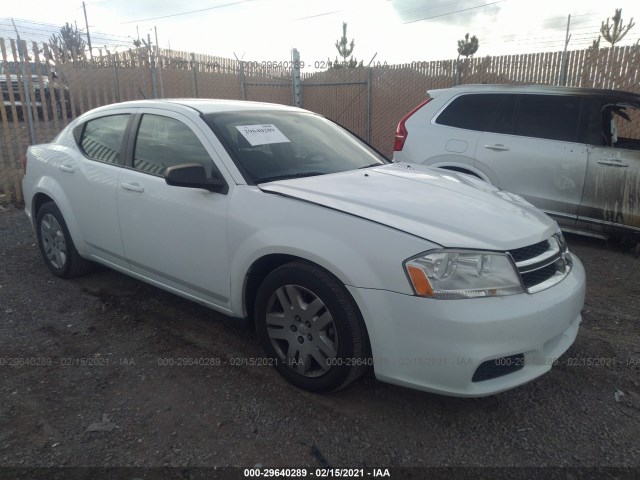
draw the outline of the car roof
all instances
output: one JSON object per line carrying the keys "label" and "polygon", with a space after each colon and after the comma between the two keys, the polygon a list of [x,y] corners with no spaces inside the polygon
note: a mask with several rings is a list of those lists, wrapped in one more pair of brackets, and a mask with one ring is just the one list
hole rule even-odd
{"label": "car roof", "polygon": [[295,107],[285,105],[269,103],[238,100],[204,99],[176,98],[175,99],[139,100],[125,102],[109,105],[101,108],[106,109],[113,107],[126,107],[141,108],[153,106],[168,106],[166,104],[186,107],[197,111],[202,114],[217,113],[244,110],[256,111],[254,110],[304,111],[306,110]]}
{"label": "car roof", "polygon": [[452,93],[476,93],[480,92],[503,93],[533,93],[563,95],[583,95],[593,97],[603,97],[636,105],[640,105],[640,95],[626,91],[602,89],[571,87],[533,84],[529,85],[490,84],[469,84],[465,85],[460,85],[444,89],[434,89],[427,92],[430,96],[435,97],[445,92]]}

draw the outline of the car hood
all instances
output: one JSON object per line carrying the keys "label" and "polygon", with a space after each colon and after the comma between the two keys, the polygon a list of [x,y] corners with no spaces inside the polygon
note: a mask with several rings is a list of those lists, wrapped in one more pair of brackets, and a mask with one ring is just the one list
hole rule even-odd
{"label": "car hood", "polygon": [[537,243],[552,235],[559,228],[553,220],[517,195],[502,191],[472,176],[439,170],[415,164],[396,163],[366,169],[265,183],[258,186],[262,191],[281,195],[313,203],[373,221],[447,247],[497,250],[504,251]]}

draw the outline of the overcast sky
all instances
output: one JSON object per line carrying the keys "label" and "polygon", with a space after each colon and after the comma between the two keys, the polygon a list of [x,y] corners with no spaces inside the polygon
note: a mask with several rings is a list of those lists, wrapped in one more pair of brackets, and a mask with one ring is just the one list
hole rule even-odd
{"label": "overcast sky", "polygon": [[[342,35],[342,22],[348,22],[348,38],[355,40],[354,56],[367,64],[376,53],[375,62],[393,64],[406,62],[456,58],[456,41],[468,32],[478,37],[481,47],[475,56],[522,53],[563,49],[567,15],[572,14],[570,49],[586,48],[597,37],[601,22],[614,14],[614,8],[622,8],[625,24],[633,17],[640,23],[640,0],[616,0],[612,3],[592,0],[358,0],[193,0],[186,2],[167,0],[86,0],[86,9],[95,54],[98,46],[120,51],[129,48],[137,35],[154,38],[153,26],[157,27],[160,47],[233,58],[234,53],[245,60],[266,61],[285,61],[290,59],[291,48],[296,47],[308,66],[338,55],[334,43]],[[77,22],[78,28],[86,30],[81,0],[29,0],[25,1],[5,1],[0,14],[0,37],[15,38],[10,18],[14,18],[23,39],[44,41],[65,22]],[[635,43],[640,37],[640,25],[635,25],[620,45]]]}

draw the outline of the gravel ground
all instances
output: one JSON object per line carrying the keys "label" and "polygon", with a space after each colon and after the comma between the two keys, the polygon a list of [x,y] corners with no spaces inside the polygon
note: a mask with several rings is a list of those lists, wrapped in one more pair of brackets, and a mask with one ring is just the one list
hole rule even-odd
{"label": "gravel ground", "polygon": [[[583,325],[576,342],[550,373],[522,387],[492,397],[477,399],[450,398],[383,384],[370,375],[335,395],[314,395],[292,388],[270,367],[233,365],[236,359],[262,357],[254,332],[244,324],[102,267],[88,276],[66,282],[51,275],[40,257],[34,235],[23,213],[14,206],[0,212],[0,389],[0,467],[117,466],[209,466],[322,467],[487,466],[640,467],[640,260],[621,248],[593,239],[569,236],[570,248],[583,260],[589,279]],[[183,358],[212,359],[209,366],[163,366],[158,363]]]}

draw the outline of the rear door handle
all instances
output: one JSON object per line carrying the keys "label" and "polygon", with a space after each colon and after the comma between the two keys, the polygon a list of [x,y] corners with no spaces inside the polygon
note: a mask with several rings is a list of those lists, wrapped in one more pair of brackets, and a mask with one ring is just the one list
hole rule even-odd
{"label": "rear door handle", "polygon": [[136,183],[122,183],[121,186],[124,189],[130,191],[137,192],[141,193],[144,192],[144,188],[140,185]]}
{"label": "rear door handle", "polygon": [[60,170],[67,173],[74,173],[74,167],[69,165],[62,164],[58,166],[59,170]]}
{"label": "rear door handle", "polygon": [[629,166],[629,164],[617,159],[607,159],[603,160],[599,160],[597,163],[602,165],[609,166],[620,167],[624,168]]}
{"label": "rear door handle", "polygon": [[499,151],[508,151],[509,149],[510,148],[506,146],[501,144],[495,144],[491,145],[485,145],[485,148],[488,149]]}

